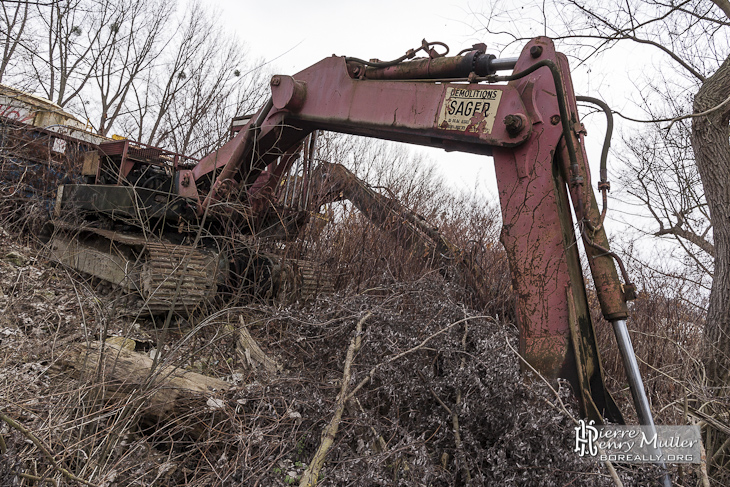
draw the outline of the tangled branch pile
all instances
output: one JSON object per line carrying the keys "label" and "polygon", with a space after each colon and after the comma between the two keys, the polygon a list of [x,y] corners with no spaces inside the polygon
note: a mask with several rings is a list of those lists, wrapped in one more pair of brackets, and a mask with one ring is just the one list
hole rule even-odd
{"label": "tangled branch pile", "polygon": [[[497,216],[482,198],[463,199],[458,204],[426,175],[424,183],[395,190],[400,201],[438,224],[447,237],[469,253],[482,272],[478,287],[404,249],[350,207],[340,207],[336,222],[319,235],[286,250],[294,259],[315,255],[336,280],[338,292],[309,303],[257,301],[241,295],[219,310],[186,317],[151,318],[128,312],[127,297],[102,282],[49,264],[33,235],[47,217],[47,208],[36,199],[22,200],[6,194],[0,209],[0,329],[2,409],[0,419],[0,485],[30,484],[155,485],[518,485],[615,484],[605,466],[573,453],[575,405],[568,387],[561,384],[556,393],[568,407],[568,414],[559,407],[555,392],[538,377],[520,376],[506,260],[497,243]],[[647,485],[656,474],[652,468],[619,468],[623,485]],[[667,381],[659,375],[664,395]]]}
{"label": "tangled branch pile", "polygon": [[[498,319],[482,316],[459,303],[460,290],[435,274],[358,293],[343,292],[308,306],[262,304],[224,310],[194,324],[180,320],[167,329],[152,329],[114,313],[115,293],[96,293],[88,283],[33,257],[32,249],[19,246],[5,236],[2,240],[1,283],[4,292],[0,328],[4,361],[1,375],[4,413],[32,432],[49,455],[20,430],[3,425],[2,479],[9,486],[21,478],[28,483],[78,484],[62,471],[95,485],[285,485],[298,483],[319,445],[322,432],[335,413],[347,352],[357,324],[368,312],[353,359],[339,428],[318,479],[322,485],[565,485],[576,479],[599,486],[613,483],[600,465],[572,453],[572,421],[547,403],[556,402],[552,392],[538,380],[529,385],[520,377],[517,357],[506,344],[516,342],[516,329]],[[133,337],[136,354],[154,357],[152,371],[140,378],[115,375],[112,364],[125,353],[112,345],[104,347],[112,362],[72,373],[71,352],[112,335]],[[226,380],[228,386],[170,397],[164,414],[156,411],[175,366],[177,371]],[[267,367],[240,347],[242,328],[276,367]],[[640,473],[633,471],[623,473],[625,483]],[[571,403],[569,390],[561,389],[562,400]]]}

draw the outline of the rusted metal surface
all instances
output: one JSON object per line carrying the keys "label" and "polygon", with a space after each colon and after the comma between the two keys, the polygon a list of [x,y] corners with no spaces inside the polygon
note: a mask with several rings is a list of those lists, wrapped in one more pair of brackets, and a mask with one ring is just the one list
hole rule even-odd
{"label": "rusted metal surface", "polygon": [[284,109],[294,112],[298,111],[303,106],[306,96],[306,83],[295,79],[290,76],[277,75],[272,78],[271,83],[272,88],[276,87],[276,90],[272,90],[274,107],[279,110]]}
{"label": "rusted metal surface", "polygon": [[[501,237],[509,259],[517,302],[517,316],[520,333],[520,352],[536,369],[549,378],[565,377],[573,383],[586,414],[600,422],[602,414],[620,420],[620,415],[605,387],[589,309],[571,212],[572,207],[580,221],[597,221],[600,217],[590,185],[590,176],[583,148],[584,132],[578,116],[566,58],[556,52],[550,39],[542,37],[528,42],[519,58],[506,63],[525,76],[511,78],[508,85],[495,85],[493,57],[476,48],[463,56],[430,58],[407,62],[371,63],[339,57],[328,58],[292,76],[274,76],[270,83],[272,98],[227,144],[203,159],[190,172],[177,171],[177,165],[157,167],[174,172],[172,193],[195,200],[194,211],[228,223],[237,218],[250,222],[250,233],[298,228],[301,206],[306,207],[310,190],[306,152],[300,174],[296,154],[309,133],[320,129],[494,156],[504,226]],[[611,319],[625,317],[626,307],[613,260],[602,253],[609,247],[604,231],[582,232],[604,315]],[[273,273],[277,263],[260,257],[252,268]],[[119,180],[135,180],[134,171],[121,162],[117,167]],[[133,146],[127,145],[121,159],[128,158]],[[277,199],[287,178],[283,201]]]}
{"label": "rusted metal surface", "polygon": [[[142,298],[141,310],[152,315],[165,313],[171,310],[180,315],[188,315],[195,312],[215,297],[220,285],[225,284],[240,292],[248,292],[258,297],[288,301],[310,301],[321,295],[334,292],[334,280],[319,265],[299,259],[290,259],[261,251],[252,239],[250,244],[239,242],[238,247],[220,253],[204,248],[195,248],[148,236],[90,227],[80,227],[57,219],[53,224],[46,246],[49,258],[59,263],[116,285],[128,293]],[[232,261],[233,269],[228,268]]]}
{"label": "rusted metal surface", "polygon": [[330,202],[345,199],[351,201],[359,211],[377,226],[393,235],[394,239],[419,257],[443,265],[465,266],[467,262],[461,258],[460,250],[421,217],[406,209],[394,198],[378,193],[340,164],[321,162],[317,169],[315,182],[319,198],[318,206]]}
{"label": "rusted metal surface", "polygon": [[458,247],[450,241],[435,227],[431,225],[420,215],[407,209],[394,197],[377,192],[342,165],[321,161],[315,170],[313,179],[314,191],[317,195],[314,208],[318,213],[321,206],[334,201],[348,200],[375,225],[392,236],[395,241],[414,255],[442,270],[444,273],[454,271],[466,285],[478,294],[483,293],[481,282],[484,278],[479,266]]}
{"label": "rusted metal surface", "polygon": [[[262,139],[266,139],[282,120],[296,120],[301,127],[319,127],[361,135],[381,137],[404,142],[463,150],[479,153],[489,152],[491,146],[517,146],[528,138],[529,132],[515,139],[508,137],[504,125],[496,123],[491,126],[480,126],[487,114],[500,121],[510,113],[524,113],[520,97],[510,87],[500,86],[437,84],[390,81],[352,80],[347,74],[342,58],[328,58],[296,76],[307,84],[307,101],[295,115],[281,110],[272,114],[262,128]],[[444,119],[445,115],[464,120],[473,119],[472,123],[459,123],[454,127],[435,121]],[[283,143],[295,133],[285,128],[280,128]],[[474,111],[474,107],[480,100],[490,100],[490,104],[482,103],[481,110]],[[331,97],[334,91],[338,97]]]}
{"label": "rusted metal surface", "polygon": [[[613,259],[606,252],[610,247],[605,230],[602,225],[594,232],[584,224],[581,228],[589,265],[603,314],[607,321],[626,320],[629,315],[625,300],[634,298],[632,290],[629,290],[630,295],[626,296],[622,288]],[[578,161],[577,168],[572,168],[568,165],[567,148],[564,140],[558,147],[563,173],[567,175],[577,170],[576,174],[572,174],[571,178],[580,182],[570,184],[570,193],[578,220],[586,219],[595,224],[601,221],[601,212],[590,184],[591,176],[585,149],[585,131],[579,129],[571,132]],[[577,106],[570,76],[565,74],[563,78],[566,85],[566,101],[577,123]],[[558,55],[557,60],[563,71],[568,74],[568,62],[564,55]]]}
{"label": "rusted metal surface", "polygon": [[[529,138],[530,126],[514,137],[510,137],[502,121],[508,114],[525,114],[521,96],[508,86],[414,83],[352,79],[348,73],[345,58],[331,56],[291,78],[306,85],[306,95],[302,105],[295,113],[286,109],[275,109],[263,120],[254,153],[251,128],[255,122],[251,121],[230,141],[217,151],[205,157],[193,171],[196,181],[218,169],[220,182],[231,178],[242,183],[245,189],[254,183],[262,171],[290,148],[298,144],[315,128],[349,133],[481,154],[491,154],[491,147],[517,147]],[[279,99],[279,90],[286,90],[282,98],[286,100],[290,92],[285,83],[271,86],[273,99]],[[487,98],[490,103],[480,105],[481,110],[474,111],[476,103]],[[213,201],[209,196],[203,206]]]}
{"label": "rusted metal surface", "polygon": [[450,252],[455,248],[444,240],[432,240],[427,224],[418,221],[418,217],[405,209],[393,198],[378,193],[340,164],[321,163],[318,169],[321,184],[318,192],[323,203],[343,199],[350,200],[357,209],[377,226],[389,233],[408,250],[423,259],[440,261],[456,257]]}
{"label": "rusted metal surface", "polygon": [[218,277],[225,273],[219,268],[220,260],[216,254],[187,246],[175,245],[168,242],[146,242],[145,247],[145,258],[140,275],[140,288],[145,308],[153,315],[175,310],[180,314],[190,314],[215,297]]}
{"label": "rusted metal surface", "polygon": [[517,58],[497,59],[494,55],[486,54],[486,44],[475,44],[470,51],[462,51],[463,55],[448,57],[439,56],[415,60],[386,66],[370,65],[359,60],[348,59],[348,71],[352,77],[362,79],[382,80],[391,79],[413,80],[467,78],[474,76],[486,76],[501,70],[513,68]]}
{"label": "rusted metal surface", "polygon": [[[65,208],[74,208],[101,213],[119,219],[126,219],[150,228],[156,226],[159,221],[165,221],[173,225],[184,224],[192,226],[196,226],[199,222],[194,210],[194,201],[166,192],[143,188],[128,186],[94,185],[70,185],[64,185],[57,202],[56,213],[61,212]],[[140,217],[146,221],[140,222]]]}
{"label": "rusted metal surface", "polygon": [[46,246],[49,258],[61,264],[111,283],[130,293],[140,296],[143,300],[143,311],[152,314],[161,314],[173,309],[179,314],[189,314],[197,310],[209,300],[214,298],[219,277],[225,274],[225,269],[220,268],[221,260],[217,254],[204,249],[198,249],[161,240],[155,241],[148,237],[89,227],[82,228],[60,221],[55,221],[53,231]]}
{"label": "rusted metal surface", "polygon": [[[605,414],[615,420],[620,419],[620,414],[603,383],[603,376],[588,305],[571,215],[567,187],[568,181],[565,166],[568,162],[567,153],[558,150],[562,135],[556,89],[551,73],[545,66],[523,78],[510,83],[519,92],[529,95],[528,110],[533,127],[530,141],[516,150],[496,149],[494,154],[503,219],[502,241],[509,256],[514,286],[518,296],[517,313],[520,332],[520,350],[524,357],[545,376],[568,378],[572,383],[587,415],[598,420]],[[563,81],[570,84],[570,75],[550,41],[543,38],[532,41],[525,47],[515,70],[520,71],[527,68],[539,58],[556,60],[562,68]],[[613,268],[615,283],[619,282]],[[577,118],[577,110],[570,114]]]}
{"label": "rusted metal surface", "polygon": [[[342,58],[328,58],[292,77],[275,77],[271,85],[275,108],[261,125],[258,155],[249,153],[234,142],[218,156],[239,152],[238,156],[254,161],[246,170],[269,166],[266,155],[273,148],[282,151],[299,142],[311,127],[486,154],[494,154],[504,221],[502,239],[510,259],[518,305],[521,351],[530,363],[548,377],[569,377],[577,387],[587,387],[586,378],[598,377],[598,390],[583,397],[584,403],[596,398],[601,403],[592,409],[608,410],[590,321],[565,184],[565,168],[553,164],[563,132],[554,81],[548,69],[543,68],[506,86],[461,85],[372,81],[375,76],[384,79],[455,77],[465,76],[475,69],[477,53],[468,56],[421,60],[384,67],[366,68],[360,79],[352,79],[352,66],[348,67]],[[540,60],[550,59],[562,66],[565,83],[570,83],[569,73],[548,39],[540,38],[528,44],[516,64],[517,72]],[[587,334],[589,345],[576,352],[571,333]],[[241,163],[231,155],[224,170],[231,174]],[[569,289],[576,317],[571,321],[565,291]],[[580,354],[588,373],[576,371],[576,353]],[[619,281],[610,276],[603,280],[599,271],[597,282]],[[578,121],[573,99],[571,115]],[[294,87],[305,87],[296,96]]]}
{"label": "rusted metal surface", "polygon": [[319,265],[305,260],[295,259],[282,259],[276,267],[278,274],[277,298],[287,302],[311,302],[319,296],[330,294],[334,292],[334,278]]}
{"label": "rusted metal surface", "polygon": [[95,147],[90,143],[68,136],[6,118],[0,116],[0,190],[6,195],[13,195],[19,197],[37,197],[51,202],[54,198],[59,181],[79,181],[85,153]]}
{"label": "rusted metal surface", "polygon": [[[192,168],[200,161],[171,151],[125,139],[116,141],[99,144],[97,150],[100,160],[99,168],[95,179],[96,183],[123,185],[135,185],[145,187],[149,189],[161,189],[167,181],[177,179],[177,184],[182,185],[183,180],[178,179],[178,171]],[[188,185],[192,182],[188,173]],[[172,188],[164,188],[169,191]],[[144,170],[139,169],[144,166]]]}
{"label": "rusted metal surface", "polygon": [[399,79],[419,79],[442,78],[466,78],[475,68],[475,53],[473,52],[466,56],[440,57],[435,59],[425,58],[399,64],[389,67],[384,68],[368,67],[364,68],[363,78],[374,80]]}
{"label": "rusted metal surface", "polygon": [[135,258],[130,250],[116,249],[112,254],[107,246],[85,244],[78,239],[78,235],[75,231],[71,233],[61,232],[55,233],[47,244],[48,256],[52,261],[62,264],[79,272],[85,273],[111,283],[126,291],[133,289],[138,281],[138,274],[127,264]]}

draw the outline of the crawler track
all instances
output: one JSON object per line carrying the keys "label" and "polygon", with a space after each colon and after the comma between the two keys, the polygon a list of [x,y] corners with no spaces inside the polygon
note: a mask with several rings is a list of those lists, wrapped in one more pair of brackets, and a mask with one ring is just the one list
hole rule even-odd
{"label": "crawler track", "polygon": [[[117,286],[127,293],[141,297],[143,311],[153,315],[163,314],[171,310],[181,315],[190,315],[215,297],[220,283],[226,282],[229,271],[226,258],[221,254],[207,249],[175,244],[167,240],[85,226],[79,227],[63,222],[54,222],[48,238],[47,246],[49,258],[74,270],[88,274]],[[257,256],[255,262],[268,268],[253,270],[253,275],[267,276],[268,284],[248,286],[254,295],[265,291],[264,299],[275,299],[287,301],[311,301],[323,294],[331,294],[334,290],[334,280],[318,265],[305,260],[280,258],[274,254],[254,252],[252,247],[247,250]]]}
{"label": "crawler track", "polygon": [[217,278],[220,272],[218,255],[210,251],[141,236],[120,233],[110,230],[88,227],[79,228],[62,222],[54,222],[53,231],[47,244],[50,258],[59,263],[116,285],[126,292],[136,294],[142,298],[144,310],[152,314],[160,314],[173,309],[180,314],[189,314],[215,296],[217,289]]}

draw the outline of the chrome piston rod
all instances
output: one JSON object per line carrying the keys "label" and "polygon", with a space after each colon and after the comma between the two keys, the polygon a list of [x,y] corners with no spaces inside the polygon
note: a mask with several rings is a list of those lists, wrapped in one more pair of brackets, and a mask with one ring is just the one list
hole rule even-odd
{"label": "chrome piston rod", "polygon": [[489,64],[492,70],[497,71],[509,70],[513,70],[519,58],[517,57],[511,57],[507,58],[496,58],[490,59]]}
{"label": "chrome piston rod", "polygon": [[[623,361],[628,381],[640,424],[646,426],[650,435],[656,435],[656,427],[653,418],[648,399],[646,395],[640,372],[625,320],[616,320],[612,322],[617,342]],[[664,487],[671,487],[672,483],[666,468],[666,464],[662,461],[657,463],[662,469],[663,473],[661,480]],[[656,454],[661,455],[661,450],[658,448]]]}

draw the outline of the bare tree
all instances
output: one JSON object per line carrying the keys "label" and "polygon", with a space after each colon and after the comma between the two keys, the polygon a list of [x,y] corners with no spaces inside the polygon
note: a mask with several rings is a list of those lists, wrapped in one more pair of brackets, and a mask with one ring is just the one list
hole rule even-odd
{"label": "bare tree", "polygon": [[160,1],[126,0],[55,0],[48,2],[18,1],[12,7],[3,2],[0,32],[5,42],[0,67],[0,80],[9,79],[13,84],[36,92],[64,107],[75,109],[94,119],[101,134],[106,134],[118,116],[133,81],[148,70],[160,44],[164,44],[165,24],[175,4]]}
{"label": "bare tree", "polygon": [[108,2],[104,1],[91,5],[82,0],[61,0],[48,4],[35,3],[37,24],[33,26],[37,34],[35,42],[26,47],[37,88],[42,91],[45,97],[64,107],[77,98],[92,76],[92,70],[98,60],[94,58],[92,48],[102,33],[102,27],[110,21],[112,7]]}
{"label": "bare tree", "polygon": [[0,82],[2,82],[4,75],[12,61],[16,60],[15,55],[22,41],[26,41],[26,28],[30,14],[28,1],[23,3],[12,4],[0,3],[0,9],[2,9],[2,15],[0,18],[0,38],[3,44],[2,55],[0,59]]}
{"label": "bare tree", "polygon": [[196,55],[204,47],[208,34],[206,30],[204,10],[199,3],[193,3],[175,29],[166,50],[162,52],[158,63],[145,73],[144,79],[132,84],[133,96],[127,103],[128,114],[125,131],[136,139],[152,145],[164,141],[170,134],[164,130],[163,120],[175,99],[190,80],[185,71],[192,68]]}
{"label": "bare tree", "polygon": [[139,80],[133,84],[133,93],[127,101],[123,127],[124,132],[153,145],[164,145],[177,152],[192,156],[201,156],[220,146],[229,136],[230,121],[233,116],[251,112],[261,103],[266,86],[264,70],[248,67],[245,45],[222,29],[217,14],[209,11],[199,3],[195,2],[188,5],[186,12],[177,22],[173,35],[155,65]]}
{"label": "bare tree", "polygon": [[157,0],[54,0],[47,2],[18,1],[11,6],[3,2],[0,23],[0,37],[4,40],[0,65],[0,80],[8,79],[15,85],[40,94],[73,112],[82,113],[101,135],[117,132],[152,145],[161,145],[188,155],[202,155],[219,146],[229,135],[230,120],[233,116],[252,111],[264,95],[264,70],[250,67],[243,43],[220,28],[221,23],[218,15],[200,2],[187,3],[183,12],[178,15],[176,2]]}
{"label": "bare tree", "polygon": [[168,136],[167,142],[177,151],[185,154],[202,156],[218,147],[228,138],[231,120],[233,116],[253,111],[261,103],[265,86],[259,72],[250,73],[246,76],[241,76],[241,68],[245,69],[243,47],[238,41],[218,35],[209,35],[189,65],[179,74],[188,80],[180,87],[179,95],[174,98],[164,116],[163,120]]}
{"label": "bare tree", "polygon": [[[684,293],[688,303],[706,306],[713,275],[714,248],[710,215],[690,141],[691,121],[681,119],[671,131],[666,130],[666,123],[658,122],[648,124],[624,137],[622,150],[615,153],[616,158],[623,163],[618,173],[621,190],[628,195],[624,203],[638,206],[648,218],[637,218],[638,214],[632,214],[627,223],[643,234],[668,240],[674,243],[664,247],[663,253],[670,254],[672,258],[664,259],[657,270],[663,277],[670,277],[678,288],[688,288],[678,281],[689,280],[696,292],[689,296]],[[678,106],[674,97],[667,96],[665,108],[676,114],[686,113],[683,106]],[[657,266],[657,262],[642,262],[645,267]]]}
{"label": "bare tree", "polygon": [[100,134],[106,135],[121,113],[126,99],[135,81],[144,73],[149,71],[158,52],[158,46],[164,42],[163,35],[171,14],[171,4],[163,1],[121,0],[114,6],[114,13],[107,24],[100,27],[100,32],[92,46],[92,58],[96,60],[90,70],[98,95],[98,105],[94,107],[98,111],[96,127]]}

